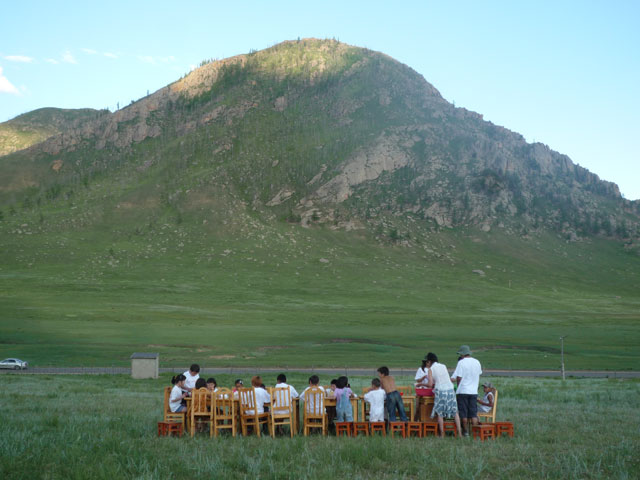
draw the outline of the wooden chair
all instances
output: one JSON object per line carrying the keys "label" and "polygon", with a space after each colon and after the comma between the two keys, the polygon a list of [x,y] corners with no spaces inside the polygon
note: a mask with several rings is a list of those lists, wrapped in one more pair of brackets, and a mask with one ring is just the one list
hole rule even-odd
{"label": "wooden chair", "polygon": [[305,392],[304,397],[304,435],[307,437],[311,428],[322,428],[322,435],[327,435],[327,417],[324,404],[325,393],[320,388],[312,387]]}
{"label": "wooden chair", "polygon": [[514,426],[512,422],[509,422],[506,421],[502,422],[495,422],[494,424],[496,431],[496,437],[501,436],[504,434],[506,434],[511,437],[515,436],[514,435]]}
{"label": "wooden chair", "polygon": [[232,393],[229,389],[218,389],[213,395],[214,400],[212,405],[213,419],[213,434],[217,437],[220,430],[231,430],[232,437],[236,437],[236,411]]}
{"label": "wooden chair", "polygon": [[483,441],[488,438],[492,439],[496,438],[496,430],[495,425],[491,424],[483,424],[477,425],[472,426],[473,438],[479,438]]}
{"label": "wooden chair", "polygon": [[360,408],[360,421],[365,422],[367,422],[369,418],[369,414],[370,406],[364,399],[364,395],[370,391],[372,387],[363,387],[362,392]]}
{"label": "wooden chair", "polygon": [[191,394],[190,425],[190,433],[192,438],[194,436],[197,425],[197,419],[204,419],[209,425],[209,430],[210,436],[212,435],[213,425],[212,398],[211,392],[205,387],[196,390],[192,390]]}
{"label": "wooden chair", "polygon": [[497,407],[498,397],[498,390],[494,388],[494,397],[493,406],[490,412],[482,413],[478,412],[477,416],[479,420],[485,421],[486,422],[495,423]]}
{"label": "wooden chair", "polygon": [[290,391],[289,387],[284,387],[282,388],[270,388],[269,391],[271,395],[271,404],[270,415],[271,427],[270,429],[272,437],[275,437],[275,433],[276,427],[281,427],[285,425],[289,425],[290,432],[290,436],[294,437],[294,424]]}
{"label": "wooden chair", "polygon": [[445,421],[443,422],[444,434],[446,437],[447,433],[453,433],[454,438],[455,437],[459,436],[458,435],[457,427],[454,421]]}
{"label": "wooden chair", "polygon": [[422,424],[423,428],[423,437],[426,437],[430,435],[437,436],[438,436],[438,423],[436,422],[425,422]]}
{"label": "wooden chair", "polygon": [[390,434],[393,438],[394,437],[394,433],[398,433],[403,437],[401,438],[406,438],[406,423],[404,422],[389,422],[389,428]]}
{"label": "wooden chair", "polygon": [[421,438],[423,435],[423,424],[420,422],[408,422],[406,425],[406,436],[410,438],[412,433]]}
{"label": "wooden chair", "polygon": [[382,436],[386,436],[386,426],[385,422],[371,422],[370,425],[370,429],[372,437],[376,432],[380,432]]}
{"label": "wooden chair", "polygon": [[353,422],[335,422],[336,434],[337,437],[341,436],[346,433],[346,436],[352,436],[353,424]]}
{"label": "wooden chair", "polygon": [[353,436],[357,436],[360,434],[364,434],[365,436],[369,436],[369,426],[368,422],[354,422],[353,425]]}
{"label": "wooden chair", "polygon": [[186,423],[186,412],[171,412],[169,402],[171,391],[173,387],[167,386],[164,390],[164,410],[163,421],[171,423],[182,423],[184,426]]}
{"label": "wooden chair", "polygon": [[271,426],[269,422],[269,413],[265,413],[259,414],[257,408],[255,391],[254,388],[241,388],[237,390],[239,396],[240,408],[240,418],[243,437],[247,435],[247,427],[251,426],[258,437],[261,437],[261,425],[267,424],[271,431]]}

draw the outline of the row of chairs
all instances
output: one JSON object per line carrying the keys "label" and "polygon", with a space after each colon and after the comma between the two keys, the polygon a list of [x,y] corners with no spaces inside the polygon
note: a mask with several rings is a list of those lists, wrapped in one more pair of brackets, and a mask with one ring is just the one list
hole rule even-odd
{"label": "row of chairs", "polygon": [[[164,423],[183,423],[194,437],[198,423],[209,423],[210,436],[217,436],[221,430],[230,430],[232,436],[236,436],[238,421],[243,435],[247,435],[249,427],[257,436],[261,436],[261,427],[267,424],[270,435],[274,436],[277,429],[288,425],[292,438],[297,428],[289,388],[268,388],[271,398],[269,412],[259,413],[254,388],[238,388],[236,399],[232,391],[223,387],[212,393],[205,388],[192,391],[188,411],[180,413],[170,412],[169,399],[172,387],[166,387],[164,394]],[[318,388],[311,388],[305,395],[304,434],[308,434],[312,428],[320,428],[326,436],[328,423],[324,405],[324,392]]]}
{"label": "row of chairs", "polygon": [[[238,420],[244,437],[247,433],[250,427],[257,436],[261,436],[261,427],[267,424],[270,436],[275,436],[276,428],[288,426],[292,438],[297,428],[289,388],[269,388],[271,399],[269,412],[258,413],[254,388],[239,388],[237,401],[230,389],[220,388],[214,393],[204,388],[193,390],[188,414],[171,412],[169,408],[169,398],[172,387],[166,387],[164,398],[164,422],[174,423],[179,422],[186,426],[193,437],[199,421],[209,424],[210,436],[217,436],[221,430],[231,430],[232,437],[236,435]],[[318,388],[311,388],[305,392],[303,433],[306,437],[312,429],[320,429],[323,436],[328,434],[328,420],[324,404],[325,392]],[[491,412],[477,415],[482,420],[495,423],[498,394],[495,390],[494,405]],[[235,408],[238,403],[239,411]]]}

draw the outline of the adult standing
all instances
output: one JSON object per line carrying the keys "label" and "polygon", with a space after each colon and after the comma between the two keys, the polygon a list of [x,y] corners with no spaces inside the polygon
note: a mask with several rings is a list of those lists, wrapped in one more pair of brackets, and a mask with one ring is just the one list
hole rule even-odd
{"label": "adult standing", "polygon": [[463,428],[463,435],[469,436],[469,421],[474,425],[478,425],[477,410],[477,399],[479,382],[479,378],[482,373],[481,365],[479,361],[471,356],[472,353],[468,345],[462,345],[457,353],[461,357],[452,376],[452,380],[456,380],[458,387],[456,393],[457,405]]}
{"label": "adult standing", "polygon": [[185,376],[185,381],[183,389],[187,391],[187,392],[191,392],[195,387],[196,382],[199,380],[200,376],[199,377],[200,367],[198,364],[192,364],[189,369],[182,374]]}
{"label": "adult standing", "polygon": [[441,437],[444,437],[444,418],[454,418],[458,434],[461,435],[461,428],[454,389],[447,369],[445,365],[438,362],[438,358],[435,353],[429,352],[426,358],[426,365],[428,369],[428,386],[434,389],[435,396],[434,405],[431,416],[433,418],[437,416],[437,420]]}

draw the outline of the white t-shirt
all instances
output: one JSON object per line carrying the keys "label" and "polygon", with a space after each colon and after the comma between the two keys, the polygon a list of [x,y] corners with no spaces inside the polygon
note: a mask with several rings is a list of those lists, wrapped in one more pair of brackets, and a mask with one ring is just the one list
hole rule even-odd
{"label": "white t-shirt", "polygon": [[370,408],[369,417],[370,422],[380,422],[384,421],[384,402],[386,395],[383,389],[380,388],[378,389],[371,390],[364,395],[364,400],[370,404]]}
{"label": "white t-shirt", "polygon": [[461,377],[461,380],[456,391],[457,394],[467,394],[478,395],[479,378],[482,373],[480,362],[476,359],[471,357],[465,357],[459,361],[455,370],[451,378]]}
{"label": "white t-shirt", "polygon": [[[492,411],[492,407],[485,405],[478,404],[477,408],[478,412],[484,413],[488,413]],[[491,403],[493,403],[494,399],[493,400],[494,395],[493,392],[487,392],[484,396],[483,401],[486,403],[490,403],[489,401],[489,397],[491,397]]]}
{"label": "white t-shirt", "polygon": [[[285,383],[278,383],[280,384],[276,384],[275,388],[289,388],[291,398],[298,398],[299,396],[298,392],[296,391],[294,387]],[[287,409],[273,409],[274,413],[279,414],[287,414],[289,410]],[[288,406],[290,405],[285,405]]]}
{"label": "white t-shirt", "polygon": [[183,375],[186,377],[185,383],[185,387],[189,388],[190,389],[194,389],[197,381],[200,378],[199,373],[194,376],[193,377],[188,369]]}
{"label": "white t-shirt", "polygon": [[[309,404],[309,408],[313,413],[318,415],[322,414],[321,407],[320,405],[314,405],[313,401],[315,400],[311,399]],[[300,399],[306,402],[305,396],[306,392],[312,388],[313,387],[307,387],[300,395]],[[320,389],[322,392],[326,394],[325,389],[321,386],[318,385],[316,388]]]}
{"label": "white t-shirt", "polygon": [[[258,387],[254,387],[257,410],[257,414],[264,414],[264,404],[270,402],[271,398],[269,394],[265,389]],[[255,411],[251,410],[246,410],[245,413],[249,415],[253,415]]]}
{"label": "white t-shirt", "polygon": [[418,384],[422,384],[426,385],[428,381],[428,378],[423,379],[425,380],[420,381],[421,378],[427,376],[428,370],[428,369],[420,367],[417,371],[415,377],[415,382]]}
{"label": "white t-shirt", "polygon": [[183,391],[178,385],[174,385],[171,391],[169,402],[171,412],[176,412],[181,405]]}
{"label": "white t-shirt", "polygon": [[432,364],[430,368],[432,374],[432,378],[435,384],[435,390],[444,390],[453,389],[453,385],[450,378],[448,371],[445,365],[437,362]]}

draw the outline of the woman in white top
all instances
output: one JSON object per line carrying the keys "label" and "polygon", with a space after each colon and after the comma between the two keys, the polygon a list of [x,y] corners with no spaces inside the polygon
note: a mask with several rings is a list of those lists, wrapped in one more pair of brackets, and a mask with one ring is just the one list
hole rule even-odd
{"label": "woman in white top", "polygon": [[454,418],[459,437],[462,436],[460,420],[458,413],[456,398],[448,370],[444,364],[438,363],[438,358],[434,353],[429,352],[426,358],[427,360],[426,365],[428,368],[428,387],[435,388],[434,392],[435,396],[433,410],[431,416],[433,419],[437,414],[437,419],[439,427],[440,436],[444,438],[444,418]]}
{"label": "woman in white top", "polygon": [[427,356],[422,361],[422,365],[417,371],[415,377],[415,387],[427,387],[428,379]]}

